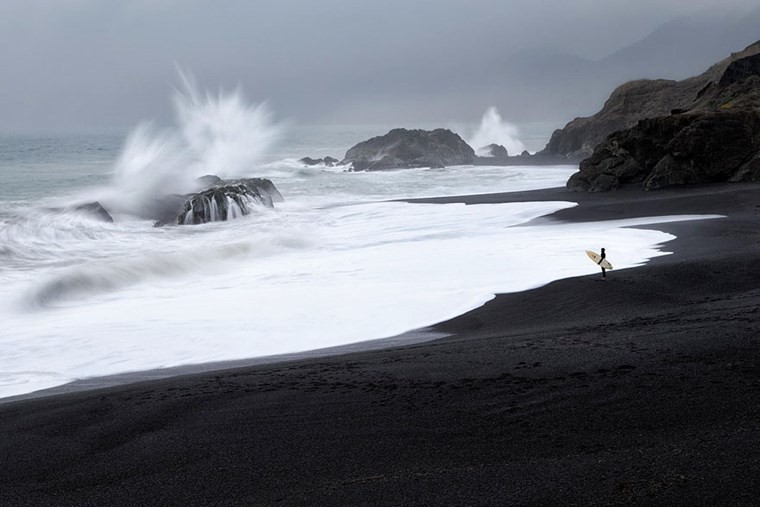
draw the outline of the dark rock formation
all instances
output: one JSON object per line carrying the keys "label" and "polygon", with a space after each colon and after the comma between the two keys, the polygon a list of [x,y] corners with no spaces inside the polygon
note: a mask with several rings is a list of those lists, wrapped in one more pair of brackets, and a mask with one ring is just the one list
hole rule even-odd
{"label": "dark rock formation", "polygon": [[216,185],[222,183],[222,179],[216,175],[205,175],[197,178],[198,183],[204,188],[212,185]]}
{"label": "dark rock formation", "polygon": [[760,115],[753,111],[721,111],[717,112],[703,112],[641,120],[635,127],[614,133],[596,149],[591,157],[581,162],[579,171],[568,180],[567,188],[574,191],[609,191],[629,183],[637,183],[646,189],[654,189],[683,184],[734,181],[756,181],[760,175]]}
{"label": "dark rock formation", "polygon": [[609,135],[580,166],[580,171],[572,176],[567,183],[568,189],[576,191],[608,191],[629,183],[639,183],[644,189],[656,189],[673,185],[730,181],[757,181],[760,175],[760,42],[714,66],[699,78],[709,75],[710,79],[695,93],[687,107],[677,108],[668,115],[643,119],[635,125]]}
{"label": "dark rock formation", "polygon": [[310,157],[304,157],[298,160],[300,162],[308,166],[318,165],[319,164],[323,163],[323,159],[314,159]]}
{"label": "dark rock formation", "polygon": [[722,75],[718,83],[719,86],[726,86],[743,80],[751,76],[755,76],[760,75],[760,54],[755,54],[731,62]]}
{"label": "dark rock formation", "polygon": [[477,151],[480,157],[503,158],[507,158],[509,155],[508,150],[502,145],[492,143],[487,146],[479,148]]}
{"label": "dark rock formation", "polygon": [[301,162],[308,166],[323,165],[328,167],[332,167],[339,163],[339,160],[332,157],[327,156],[327,157],[316,159],[309,157],[304,157],[298,161]]}
{"label": "dark rock formation", "polygon": [[472,164],[475,159],[475,151],[459,136],[447,129],[437,129],[432,131],[399,129],[392,130],[385,135],[376,137],[360,143],[349,149],[340,165],[350,165],[353,171],[369,171],[391,169],[421,167],[444,167],[448,165]]}
{"label": "dark rock formation", "polygon": [[73,209],[74,211],[81,212],[85,213],[95,218],[104,222],[113,223],[113,218],[103,206],[99,202],[95,201],[93,202],[85,203],[74,206]]}
{"label": "dark rock formation", "polygon": [[[546,147],[540,154],[569,158],[589,156],[606,137],[615,131],[633,127],[642,119],[691,112],[716,110],[715,95],[718,90],[726,91],[728,87],[746,81],[747,77],[757,75],[760,64],[760,41],[714,65],[701,75],[680,81],[664,80],[641,80],[628,82],[615,89],[600,111],[591,117],[573,119],[563,128],[555,131]],[[728,107],[742,107],[737,104],[728,103]]]}
{"label": "dark rock formation", "polygon": [[177,223],[187,225],[229,220],[250,214],[254,206],[262,206],[273,207],[271,199],[259,193],[256,189],[243,184],[230,184],[217,186],[190,196],[185,202],[183,207],[177,217]]}
{"label": "dark rock formation", "polygon": [[171,195],[164,199],[166,204],[155,222],[155,226],[161,226],[171,224],[187,225],[229,220],[250,214],[259,206],[272,208],[275,202],[283,202],[283,197],[270,180],[261,178],[251,178],[246,179],[227,181],[221,180],[221,184],[216,185],[196,193],[183,196]]}
{"label": "dark rock formation", "polygon": [[600,112],[589,118],[576,118],[560,130],[555,130],[542,154],[570,157],[588,156],[611,132],[634,126],[640,119],[666,115],[676,108],[682,109],[688,106],[703,83],[692,82],[680,83],[668,80],[641,80],[629,82],[617,88],[611,95]]}
{"label": "dark rock formation", "polygon": [[279,202],[283,202],[284,198],[271,180],[263,178],[246,178],[248,179],[237,180],[237,183],[241,183],[253,188],[257,189],[259,193],[268,198],[272,203]]}

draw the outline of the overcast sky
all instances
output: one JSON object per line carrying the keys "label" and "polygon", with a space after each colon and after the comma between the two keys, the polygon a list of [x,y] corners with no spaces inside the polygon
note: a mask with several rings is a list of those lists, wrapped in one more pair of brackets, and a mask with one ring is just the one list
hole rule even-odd
{"label": "overcast sky", "polygon": [[[477,120],[489,101],[510,104],[521,102],[520,89],[510,90],[509,77],[499,74],[499,66],[511,55],[537,51],[564,53],[595,60],[642,39],[667,20],[713,8],[733,14],[758,7],[760,0],[401,0],[149,0],[119,1],[90,0],[0,0],[0,129],[128,127],[143,119],[169,120],[171,108],[169,96],[176,81],[175,64],[195,74],[201,84],[213,89],[240,84],[252,101],[268,100],[276,116],[298,123],[387,123],[396,118],[407,121]],[[489,83],[487,97],[478,88],[492,75],[499,82]]]}

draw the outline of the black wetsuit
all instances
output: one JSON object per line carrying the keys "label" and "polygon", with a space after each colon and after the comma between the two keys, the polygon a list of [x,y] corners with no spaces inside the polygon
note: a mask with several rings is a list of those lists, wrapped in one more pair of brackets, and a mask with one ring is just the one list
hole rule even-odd
{"label": "black wetsuit", "polygon": [[602,250],[601,254],[601,258],[599,262],[602,272],[602,277],[606,279],[606,269],[603,267],[601,267],[601,263],[603,262],[606,257],[606,254],[604,250]]}

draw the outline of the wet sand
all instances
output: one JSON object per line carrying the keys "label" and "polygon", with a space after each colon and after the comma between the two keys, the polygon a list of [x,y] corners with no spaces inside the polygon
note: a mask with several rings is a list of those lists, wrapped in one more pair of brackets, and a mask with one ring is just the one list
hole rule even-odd
{"label": "wet sand", "polygon": [[655,259],[644,267],[611,272],[606,283],[598,275],[561,280],[531,291],[500,295],[484,306],[432,329],[450,336],[432,341],[200,373],[0,404],[0,457],[0,505],[202,504],[469,504],[486,505],[607,504],[754,505],[760,503],[760,269],[760,185],[709,185],[662,192],[624,191],[594,195],[552,190],[434,200],[438,202],[507,202],[517,200],[572,200],[581,205],[555,213],[548,220],[583,221],[677,214],[724,214],[727,218],[655,226],[679,237],[664,248],[675,254]]}

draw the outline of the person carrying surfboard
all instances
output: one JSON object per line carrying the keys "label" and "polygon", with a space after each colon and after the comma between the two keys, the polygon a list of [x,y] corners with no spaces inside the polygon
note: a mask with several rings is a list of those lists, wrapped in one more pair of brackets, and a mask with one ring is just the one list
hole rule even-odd
{"label": "person carrying surfboard", "polygon": [[589,250],[585,251],[590,260],[596,264],[601,268],[602,272],[602,279],[606,281],[606,271],[613,269],[613,267],[606,258],[605,248],[601,248],[601,255]]}

